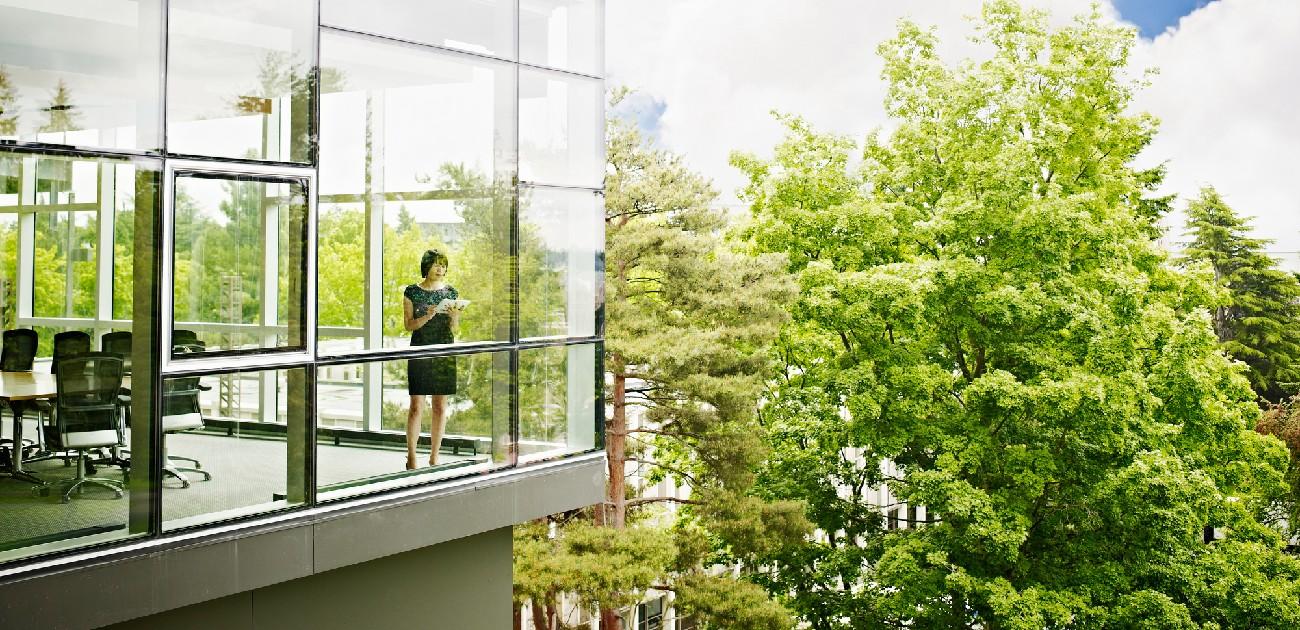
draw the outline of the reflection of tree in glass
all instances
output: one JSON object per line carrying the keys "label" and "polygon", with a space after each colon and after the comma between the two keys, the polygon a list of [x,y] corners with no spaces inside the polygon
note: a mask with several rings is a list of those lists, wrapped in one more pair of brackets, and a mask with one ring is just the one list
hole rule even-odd
{"label": "reflection of tree in glass", "polygon": [[18,93],[16,87],[10,78],[7,69],[4,65],[0,65],[0,136],[16,136],[18,132],[19,113],[17,102]]}
{"label": "reflection of tree in glass", "polygon": [[[289,146],[293,153],[290,159],[294,161],[307,161],[309,147],[315,143],[315,137],[309,137],[309,114],[316,76],[309,65],[289,51],[270,51],[264,54],[259,65],[257,83],[241,90],[227,99],[230,110],[237,116],[258,115],[270,117],[278,108],[289,107],[289,122],[292,140]],[[325,93],[342,90],[346,82],[344,73],[338,69],[326,67],[320,70],[321,92]],[[288,103],[277,103],[286,97]],[[255,154],[255,158],[270,157]]]}
{"label": "reflection of tree in glass", "polygon": [[60,79],[51,95],[49,104],[43,108],[47,115],[46,121],[40,128],[40,132],[65,132],[81,129],[81,116],[72,100],[71,92],[65,81]]}
{"label": "reflection of tree in glass", "polygon": [[[175,257],[176,298],[174,306],[178,321],[195,321],[241,323],[256,323],[261,307],[259,284],[263,261],[263,233],[261,221],[265,183],[250,181],[226,181],[221,184],[226,197],[217,205],[225,224],[203,213],[198,204],[181,187],[177,188],[175,231]],[[237,311],[233,313],[228,308],[232,296],[220,292],[222,279],[238,279]]]}

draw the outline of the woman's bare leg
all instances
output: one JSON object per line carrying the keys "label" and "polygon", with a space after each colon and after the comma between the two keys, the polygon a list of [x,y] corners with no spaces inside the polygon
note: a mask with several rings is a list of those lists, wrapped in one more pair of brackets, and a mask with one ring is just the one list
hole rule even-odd
{"label": "woman's bare leg", "polygon": [[410,399],[406,430],[407,457],[406,468],[410,470],[417,468],[416,449],[420,433],[421,418],[423,410],[424,396],[418,396],[412,395]]}
{"label": "woman's bare leg", "polygon": [[430,466],[435,465],[440,448],[441,441],[444,431],[446,419],[446,400],[447,396],[443,395],[431,395],[432,403],[431,444],[431,452],[429,460]]}

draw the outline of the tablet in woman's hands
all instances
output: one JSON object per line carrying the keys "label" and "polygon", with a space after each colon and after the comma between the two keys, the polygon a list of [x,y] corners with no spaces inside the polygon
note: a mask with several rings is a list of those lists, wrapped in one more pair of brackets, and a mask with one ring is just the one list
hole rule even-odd
{"label": "tablet in woman's hands", "polygon": [[448,298],[439,302],[435,309],[435,313],[448,313],[450,309],[462,310],[470,304],[471,300],[455,299]]}

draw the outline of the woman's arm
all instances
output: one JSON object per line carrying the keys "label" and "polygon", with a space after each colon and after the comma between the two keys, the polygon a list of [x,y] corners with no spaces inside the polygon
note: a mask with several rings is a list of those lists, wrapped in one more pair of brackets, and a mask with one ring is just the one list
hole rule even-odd
{"label": "woman's arm", "polygon": [[432,308],[428,309],[425,315],[417,318],[413,317],[413,305],[410,299],[404,296],[403,300],[404,312],[404,328],[408,331],[414,331],[424,326],[434,315]]}

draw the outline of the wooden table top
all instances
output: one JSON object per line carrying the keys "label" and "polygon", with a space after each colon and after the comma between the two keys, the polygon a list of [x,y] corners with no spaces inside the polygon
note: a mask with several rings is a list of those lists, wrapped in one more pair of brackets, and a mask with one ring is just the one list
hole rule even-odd
{"label": "wooden table top", "polygon": [[0,399],[7,400],[29,400],[55,397],[58,392],[54,375],[42,372],[0,372]]}

